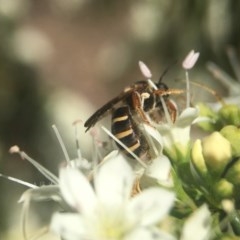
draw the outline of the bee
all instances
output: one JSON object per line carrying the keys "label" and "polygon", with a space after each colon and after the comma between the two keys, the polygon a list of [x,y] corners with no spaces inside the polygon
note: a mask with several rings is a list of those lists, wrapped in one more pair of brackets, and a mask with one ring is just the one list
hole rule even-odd
{"label": "bee", "polygon": [[[178,94],[183,92],[177,89],[169,89],[167,85],[163,83],[161,77],[160,79],[156,84],[155,82],[156,88],[152,87],[147,80],[136,81],[133,85],[127,87],[117,96],[108,102],[99,109],[85,122],[84,126],[87,132],[92,127],[103,117],[108,113],[112,113],[112,119],[111,130],[112,134],[128,148],[132,152],[141,158],[149,153],[150,148],[146,138],[139,127],[142,122],[151,125],[151,122],[160,123],[164,117],[164,111],[161,99],[161,96],[165,102],[172,122],[175,122],[177,114],[177,106],[170,98],[170,94]],[[116,143],[120,150],[125,151],[125,154],[132,157],[120,144]]]}

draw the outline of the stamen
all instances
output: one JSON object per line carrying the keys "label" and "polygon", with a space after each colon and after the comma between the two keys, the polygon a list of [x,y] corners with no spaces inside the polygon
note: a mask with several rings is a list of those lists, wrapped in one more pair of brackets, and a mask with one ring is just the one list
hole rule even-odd
{"label": "stamen", "polygon": [[208,62],[207,65],[207,69],[211,72],[213,76],[221,82],[225,87],[229,88],[230,86],[234,81],[234,79],[224,71],[222,70],[221,69],[218,65],[212,62]]}
{"label": "stamen", "polygon": [[[157,148],[154,142],[152,137],[148,136],[150,135],[148,134],[143,135],[146,137],[148,142],[149,142],[149,144],[151,147],[153,151],[155,156],[158,156],[160,153]],[[145,124],[143,124],[145,132],[148,133],[150,132],[147,131],[148,127],[152,127]]]}
{"label": "stamen", "polygon": [[10,146],[9,153],[13,154],[14,153],[19,153],[20,152],[20,148],[16,145],[15,145],[11,147]]}
{"label": "stamen", "polygon": [[172,124],[173,123],[170,116],[168,109],[164,100],[162,96],[160,96],[160,98],[164,111],[165,116],[168,124]]}
{"label": "stamen", "polygon": [[189,108],[190,106],[190,90],[189,75],[187,69],[185,73],[186,77],[186,108]]}
{"label": "stamen", "polygon": [[78,121],[74,121],[73,123],[75,130],[75,138],[77,153],[78,158],[81,162],[82,157],[81,150],[80,151],[79,137],[79,133],[78,129],[79,123],[83,123],[82,122],[81,120],[76,120]]}
{"label": "stamen", "polygon": [[191,50],[185,58],[182,63],[182,67],[186,70],[190,70],[194,66],[198,59],[200,54],[199,52],[195,52],[194,50]]}
{"label": "stamen", "polygon": [[[159,96],[162,104],[165,116],[168,124],[172,124],[172,122],[168,109],[164,100],[162,96],[161,95]],[[151,87],[156,90],[158,90],[158,89],[157,87],[151,79],[148,79],[148,82]]]}
{"label": "stamen", "polygon": [[90,134],[94,140],[95,145],[99,146],[97,147],[102,147],[103,145],[103,143],[100,139],[99,141],[98,135],[99,137],[98,129],[97,129],[94,127],[90,130]]}
{"label": "stamen", "polygon": [[130,154],[145,168],[147,168],[146,164],[133,152],[129,150],[129,148],[118,139],[108,130],[103,126],[100,127],[115,141],[120,145]]}
{"label": "stamen", "polygon": [[150,94],[146,92],[144,93],[142,93],[141,96],[141,104],[142,110],[144,107],[144,102],[146,98],[147,100],[150,96]]}
{"label": "stamen", "polygon": [[151,79],[148,79],[148,83],[153,89],[158,90],[158,88],[155,84]]}
{"label": "stamen", "polygon": [[227,54],[231,65],[233,69],[238,81],[240,82],[240,63],[237,57],[236,52],[232,47],[228,47],[227,50]]}
{"label": "stamen", "polygon": [[182,63],[182,67],[185,69],[186,77],[186,108],[189,108],[190,106],[190,90],[189,77],[188,70],[192,69],[195,64],[197,61],[199,57],[200,53],[193,50],[191,50],[185,58]]}
{"label": "stamen", "polygon": [[66,162],[68,162],[69,164],[70,160],[70,159],[65,146],[63,142],[62,138],[56,126],[57,125],[52,125],[52,127],[60,144],[62,150],[65,157]]}
{"label": "stamen", "polygon": [[75,131],[75,139],[77,154],[77,163],[76,161],[72,161],[73,165],[74,163],[73,167],[76,163],[76,167],[80,167],[81,170],[90,170],[91,166],[92,167],[90,162],[86,159],[83,158],[81,153],[79,141],[80,137],[79,130],[79,126],[80,122],[82,125],[83,121],[78,119],[73,122],[73,124]]}
{"label": "stamen", "polygon": [[146,76],[147,79],[151,79],[152,75],[152,74],[150,70],[144,62],[140,61],[139,62],[139,67],[141,71],[145,78]]}
{"label": "stamen", "polygon": [[220,81],[229,91],[231,95],[239,95],[239,85],[232,77],[222,70],[221,69],[221,68],[214,63],[210,62],[207,63],[207,68],[211,73],[214,77],[216,79]]}
{"label": "stamen", "polygon": [[[40,173],[53,183],[56,184],[58,184],[58,178],[52,173],[43,166],[36,161],[30,157],[24,152],[23,151],[19,151],[18,153],[22,159],[24,159],[31,163]],[[10,151],[12,149],[11,147]]]}
{"label": "stamen", "polygon": [[[22,159],[24,159],[31,163],[38,171],[50,181],[55,184],[58,184],[58,178],[52,173],[50,171],[40,164],[35,160],[29,156],[23,151],[20,151],[20,149],[16,144],[9,149],[9,152],[13,154],[14,153],[18,153]],[[33,188],[30,186],[29,186],[29,187]],[[13,177],[12,179],[14,179]]]}
{"label": "stamen", "polygon": [[5,175],[0,173],[0,177],[4,178],[10,181],[15,182],[21,185],[31,188],[37,188],[39,187],[35,185],[25,181],[9,176]]}
{"label": "stamen", "polygon": [[94,152],[93,150],[94,156],[92,156],[92,161],[94,166],[96,166],[98,163],[98,159],[102,159],[103,157],[100,151],[99,152],[99,148],[104,146],[104,144],[101,140],[100,141],[98,135],[99,137],[98,129],[94,127],[90,130],[90,135],[91,135],[93,140],[93,144]]}

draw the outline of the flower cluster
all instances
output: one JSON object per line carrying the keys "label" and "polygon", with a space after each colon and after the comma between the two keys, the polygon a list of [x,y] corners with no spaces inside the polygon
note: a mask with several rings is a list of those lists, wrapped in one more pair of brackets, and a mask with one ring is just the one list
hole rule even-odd
{"label": "flower cluster", "polygon": [[[172,90],[172,93],[182,94],[186,93],[186,103],[184,108],[173,117],[163,97],[160,96],[164,117],[164,121],[160,123],[151,122],[143,123],[138,126],[142,133],[147,139],[152,157],[151,161],[145,161],[131,152],[131,159],[117,150],[112,151],[98,162],[84,160],[80,154],[78,160],[69,160],[61,165],[58,178],[17,148],[12,148],[12,152],[18,152],[24,158],[28,160],[51,181],[53,185],[40,187],[25,183],[30,189],[23,194],[20,201],[24,203],[24,213],[28,207],[30,199],[39,200],[51,199],[60,204],[60,209],[52,217],[49,230],[54,232],[63,240],[135,240],[139,239],[152,240],[193,240],[238,239],[240,235],[240,145],[240,110],[238,104],[222,104],[217,110],[214,105],[200,103],[196,108],[190,101],[190,86],[189,71],[193,68],[200,54],[193,51],[191,51],[182,63],[186,76],[186,91]],[[140,69],[151,87],[157,91],[157,88],[151,79],[153,74],[143,62],[139,62]],[[191,133],[193,124],[197,124],[202,129],[208,132],[205,137],[192,140]],[[124,148],[129,151],[113,134],[103,127],[104,131]],[[172,101],[167,103],[177,109],[176,102]],[[26,226],[26,214],[23,215],[23,225]],[[142,100],[143,102],[150,96],[144,95]],[[24,226],[24,235],[27,240],[27,233]],[[21,181],[9,177],[10,180]]]}
{"label": "flower cluster", "polygon": [[86,176],[76,169],[69,166],[62,167],[60,170],[60,181],[59,186],[64,199],[76,211],[72,213],[58,213],[54,214],[51,225],[51,228],[66,240],[83,239],[101,240],[110,239],[137,239],[142,236],[145,239],[173,239],[175,238],[155,226],[158,222],[162,221],[173,205],[174,201],[174,193],[167,190],[155,187],[149,188],[135,197],[131,198],[132,188],[134,184],[134,173],[122,155],[113,152],[103,160],[107,161],[96,172],[94,176],[94,187],[92,187]]}

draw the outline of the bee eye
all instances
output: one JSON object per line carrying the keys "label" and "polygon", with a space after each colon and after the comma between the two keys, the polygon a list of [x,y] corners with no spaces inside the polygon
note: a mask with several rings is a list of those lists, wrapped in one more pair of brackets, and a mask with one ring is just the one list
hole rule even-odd
{"label": "bee eye", "polygon": [[161,82],[160,82],[156,84],[158,88],[159,89],[164,90],[168,90],[169,89],[167,85]]}

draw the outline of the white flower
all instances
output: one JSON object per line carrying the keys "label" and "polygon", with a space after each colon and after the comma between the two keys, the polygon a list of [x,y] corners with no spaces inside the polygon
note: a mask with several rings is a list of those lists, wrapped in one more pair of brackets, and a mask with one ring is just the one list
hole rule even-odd
{"label": "white flower", "polygon": [[144,191],[133,198],[130,197],[134,181],[134,173],[130,167],[121,155],[115,153],[95,172],[94,179],[94,189],[83,173],[74,168],[68,166],[60,169],[60,190],[67,203],[77,211],[73,213],[55,213],[52,219],[51,225],[51,229],[60,235],[63,239],[76,240],[86,239],[91,240],[118,240],[122,239],[127,240],[143,239],[147,240],[154,239],[174,239],[172,236],[159,230],[154,225],[160,221],[166,216],[173,204],[174,200],[174,194],[166,190],[158,188],[150,188]]}
{"label": "white flower", "polygon": [[161,135],[162,136],[164,149],[169,153],[173,154],[169,154],[175,159],[177,152],[182,154],[183,156],[187,153],[188,147],[189,142],[190,144],[190,133],[191,125],[197,122],[198,120],[198,116],[199,112],[197,108],[194,108],[191,107],[184,109],[180,115],[179,115],[174,123],[169,123],[161,124],[157,125],[157,128]]}
{"label": "white flower", "polygon": [[206,205],[204,205],[201,207],[192,214],[186,221],[184,225],[182,233],[181,240],[193,240],[191,239],[198,240],[205,240],[209,239],[210,235],[211,226],[210,221],[210,212]]}

